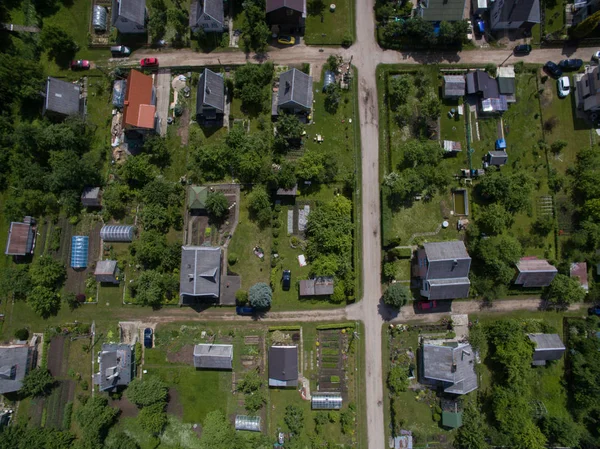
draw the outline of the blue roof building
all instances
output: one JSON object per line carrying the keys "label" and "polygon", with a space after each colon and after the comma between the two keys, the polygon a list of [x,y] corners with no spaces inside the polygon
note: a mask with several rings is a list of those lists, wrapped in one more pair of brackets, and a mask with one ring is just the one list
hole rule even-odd
{"label": "blue roof building", "polygon": [[89,238],[88,236],[72,236],[71,259],[71,268],[86,268],[88,264],[88,260]]}

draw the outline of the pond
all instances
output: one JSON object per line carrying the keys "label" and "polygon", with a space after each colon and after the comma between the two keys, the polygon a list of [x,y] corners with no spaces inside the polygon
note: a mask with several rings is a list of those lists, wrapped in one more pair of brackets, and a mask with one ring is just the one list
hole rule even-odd
{"label": "pond", "polygon": [[464,216],[468,215],[468,195],[466,189],[461,189],[453,191],[454,214],[460,216]]}

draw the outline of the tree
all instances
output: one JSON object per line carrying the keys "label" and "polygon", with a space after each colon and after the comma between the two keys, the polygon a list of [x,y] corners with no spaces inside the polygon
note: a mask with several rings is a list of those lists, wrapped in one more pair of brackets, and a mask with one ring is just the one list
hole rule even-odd
{"label": "tree", "polygon": [[11,264],[0,271],[0,298],[7,298],[12,295],[14,299],[19,300],[26,298],[32,287],[31,286],[32,282],[29,273],[29,265],[25,264],[21,264],[15,265]]}
{"label": "tree", "polygon": [[105,449],[139,449],[139,446],[135,440],[127,434],[123,432],[114,433],[112,432],[107,438],[105,442]]}
{"label": "tree", "polygon": [[222,412],[217,410],[210,412],[207,414],[203,423],[203,430],[200,442],[200,447],[203,449],[227,449],[231,447],[231,441],[235,438],[235,433],[228,420]]}
{"label": "tree", "polygon": [[521,211],[531,206],[531,195],[534,185],[534,180],[532,176],[526,172],[522,171],[514,173],[510,175],[496,171],[483,178],[478,187],[482,196],[491,200],[502,204],[508,212],[515,213]]}
{"label": "tree", "polygon": [[115,182],[113,182],[105,188],[102,194],[102,201],[103,211],[106,221],[112,217],[116,219],[122,219],[126,215],[127,209],[127,205],[130,199],[131,193],[127,185]]}
{"label": "tree", "polygon": [[235,87],[234,94],[241,99],[246,108],[262,109],[263,104],[267,99],[265,87],[271,82],[274,71],[274,67],[272,63],[268,62],[259,65],[247,63],[246,65],[240,67],[235,71],[234,78]]}
{"label": "tree", "polygon": [[300,435],[304,426],[304,410],[296,405],[291,404],[286,406],[285,410],[284,421],[291,433],[296,435]]}
{"label": "tree", "polygon": [[244,406],[248,413],[254,414],[260,410],[266,402],[266,398],[263,391],[259,390],[254,392],[250,394],[245,395]]}
{"label": "tree", "polygon": [[438,96],[434,91],[429,91],[424,97],[421,101],[419,106],[419,110],[422,116],[430,120],[434,120],[440,117],[441,111],[441,102]]}
{"label": "tree", "polygon": [[0,434],[2,438],[2,449],[25,449],[29,448],[44,449],[71,449],[73,446],[74,435],[67,431],[60,431],[52,428],[28,427],[22,424],[12,424],[9,426],[4,426]]}
{"label": "tree", "polygon": [[270,308],[272,299],[272,291],[269,285],[261,282],[253,285],[249,290],[248,294],[249,298],[250,305],[255,308],[260,309],[266,309]]}
{"label": "tree", "polygon": [[166,31],[167,17],[167,8],[164,0],[154,0],[150,3],[152,8],[148,24],[148,32],[151,38],[151,42],[156,42],[160,40],[164,35]]}
{"label": "tree", "polygon": [[317,182],[323,182],[326,177],[326,158],[324,152],[312,150],[307,150],[296,162],[296,173],[299,178],[305,180],[311,180]]}
{"label": "tree", "polygon": [[343,63],[343,59],[342,56],[333,54],[328,57],[326,65],[329,70],[335,73],[337,73],[338,69],[341,65]]}
{"label": "tree", "polygon": [[248,196],[248,207],[250,212],[251,218],[257,221],[262,226],[267,225],[271,219],[271,200],[264,186],[254,186],[254,187]]}
{"label": "tree", "polygon": [[[149,156],[149,162],[160,168],[165,168],[170,165],[171,158],[171,154],[167,146],[166,140],[158,136],[150,136],[144,140],[143,147],[143,152]],[[172,11],[178,11],[185,14],[182,10],[174,9]]]}
{"label": "tree", "polygon": [[330,298],[330,301],[335,304],[339,304],[343,303],[346,299],[345,287],[343,281],[340,280],[335,283],[334,287],[334,291]]}
{"label": "tree", "polygon": [[485,423],[483,418],[483,414],[479,412],[470,401],[463,413],[463,425],[459,429],[455,438],[455,445],[457,449],[486,449],[489,447],[486,441],[485,427]]}
{"label": "tree", "polygon": [[512,217],[501,204],[493,203],[483,209],[476,223],[480,226],[481,230],[488,234],[494,235],[499,234],[509,227],[512,221]]}
{"label": "tree", "polygon": [[507,285],[513,279],[515,271],[514,267],[517,262],[523,255],[523,250],[521,244],[513,237],[505,235],[500,235],[477,241],[471,248],[473,256],[478,262],[473,264],[478,276],[480,275],[490,281],[494,285]]}
{"label": "tree", "polygon": [[563,148],[565,148],[568,144],[566,141],[562,140],[558,139],[560,140],[557,140],[551,144],[550,148],[553,154],[557,155],[561,152]]}
{"label": "tree", "polygon": [[191,161],[188,168],[193,172],[193,178],[199,181],[217,181],[223,179],[229,173],[231,166],[231,149],[221,143],[208,145],[192,140],[190,144],[191,150]]}
{"label": "tree", "polygon": [[263,381],[261,377],[256,370],[250,370],[245,376],[237,385],[237,390],[246,394],[250,394],[254,392],[259,390],[263,385]]}
{"label": "tree", "polygon": [[170,218],[167,209],[161,205],[153,204],[146,204],[142,210],[140,216],[142,222],[145,230],[155,230],[162,233],[167,233],[170,226]]}
{"label": "tree", "polygon": [[324,103],[326,111],[332,114],[336,113],[338,108],[341,101],[341,91],[339,86],[335,83],[331,83],[326,87],[325,92],[325,101]]}
{"label": "tree", "polygon": [[180,38],[185,34],[189,25],[189,19],[187,11],[183,9],[175,8],[171,8],[167,10],[167,20],[173,27],[175,29],[178,36]]}
{"label": "tree", "polygon": [[385,304],[395,308],[399,309],[409,301],[414,299],[408,286],[398,283],[394,283],[389,286],[385,292],[383,296],[383,300]]}
{"label": "tree", "polygon": [[60,309],[60,295],[55,291],[49,288],[42,286],[35,286],[27,298],[27,301],[30,306],[37,314],[45,319],[52,315],[56,315]]}
{"label": "tree", "polygon": [[24,377],[21,388],[19,391],[23,396],[30,396],[35,397],[48,395],[55,384],[55,380],[47,369],[40,368],[36,368],[32,370]]}
{"label": "tree", "polygon": [[104,440],[109,429],[115,422],[119,412],[116,408],[109,407],[107,398],[99,396],[95,396],[87,399],[86,403],[76,409],[75,414],[75,419],[82,432],[82,439],[87,441],[90,446],[96,448],[100,448]]}
{"label": "tree", "polygon": [[144,407],[159,403],[165,403],[167,399],[167,387],[158,376],[147,376],[142,379],[137,378],[131,381],[125,392],[126,397],[133,403],[139,407]]}
{"label": "tree", "polygon": [[593,198],[585,201],[584,205],[582,209],[582,214],[584,219],[592,221],[597,223],[600,222],[600,198]]}
{"label": "tree", "polygon": [[154,230],[150,230],[142,233],[139,239],[133,242],[130,246],[130,253],[134,256],[137,263],[143,266],[146,270],[160,268],[162,263],[164,267],[165,256],[168,251],[167,241],[165,236]]}
{"label": "tree", "polygon": [[565,309],[570,305],[584,300],[586,293],[577,278],[572,278],[562,274],[557,274],[548,288],[547,286],[541,296],[547,301],[548,305],[560,309]]}
{"label": "tree", "polygon": [[285,189],[291,189],[297,184],[297,180],[295,172],[295,165],[289,162],[285,161],[281,164],[281,168],[277,174],[277,187]]}
{"label": "tree", "polygon": [[390,80],[389,87],[389,95],[390,105],[393,110],[397,110],[399,106],[406,104],[412,94],[414,89],[413,78],[407,74],[404,74],[395,76]]}
{"label": "tree", "polygon": [[29,336],[29,332],[27,328],[20,328],[16,330],[15,329],[14,335],[15,339],[25,341],[23,340],[28,340]]}
{"label": "tree", "polygon": [[600,11],[599,11],[589,16],[573,28],[570,29],[570,33],[574,38],[581,39],[587,36],[597,28],[600,23]]}
{"label": "tree", "polygon": [[142,188],[156,177],[157,172],[155,166],[150,163],[150,157],[146,154],[139,154],[134,157],[127,158],[125,163],[120,168],[120,174],[123,179],[131,188],[136,189]]}
{"label": "tree", "polygon": [[297,116],[293,114],[284,113],[279,115],[276,126],[277,135],[275,143],[280,149],[285,150],[293,145],[295,146],[299,144],[304,130],[304,126],[297,117]]}
{"label": "tree", "polygon": [[36,286],[40,286],[52,289],[57,289],[61,287],[66,278],[66,270],[63,264],[49,256],[45,255],[35,259],[31,266],[29,271],[32,283]]}
{"label": "tree", "polygon": [[144,270],[136,281],[131,285],[132,295],[135,299],[136,303],[143,305],[150,306],[156,309],[160,308],[162,306],[167,290],[165,284],[165,280],[170,274],[162,274],[154,270]]}
{"label": "tree", "polygon": [[236,300],[236,304],[239,305],[246,305],[248,301],[248,292],[244,290],[237,290],[235,294]]}
{"label": "tree", "polygon": [[549,416],[547,415],[542,418],[540,427],[547,440],[550,447],[556,446],[567,447],[578,447],[582,434],[582,430],[570,417],[558,416]]}
{"label": "tree", "polygon": [[227,216],[229,212],[229,203],[224,193],[220,191],[214,192],[209,192],[206,202],[206,208],[208,212],[210,217],[217,222],[219,222]]}
{"label": "tree", "polygon": [[165,409],[166,402],[159,402],[142,408],[138,415],[138,421],[141,427],[153,435],[158,435],[162,432],[167,423],[167,416]]}
{"label": "tree", "polygon": [[398,394],[407,390],[409,383],[408,374],[408,370],[406,366],[393,366],[390,370],[387,381],[388,386],[393,394]]}
{"label": "tree", "polygon": [[54,25],[45,25],[40,34],[40,42],[43,49],[48,51],[48,55],[55,60],[58,65],[63,67],[67,66],[69,61],[73,58],[78,50],[78,47],[72,37],[59,27]]}

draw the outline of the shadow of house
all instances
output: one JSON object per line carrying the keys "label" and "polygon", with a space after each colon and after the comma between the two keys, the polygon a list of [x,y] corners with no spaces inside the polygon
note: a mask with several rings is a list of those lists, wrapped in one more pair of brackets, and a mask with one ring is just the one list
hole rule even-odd
{"label": "shadow of house", "polygon": [[111,23],[121,34],[138,34],[146,32],[146,19],[147,17],[146,4],[145,0],[113,0],[112,5],[112,14]]}
{"label": "shadow of house", "polygon": [[222,76],[214,72],[209,69],[205,69],[199,79],[197,88],[196,119],[199,124],[206,126],[222,126],[223,122],[225,103],[225,91],[224,80]]}
{"label": "shadow of house", "polygon": [[290,387],[296,387],[298,384],[298,350],[297,346],[271,346],[269,350],[268,372],[269,380],[269,387],[277,387],[281,388]]}
{"label": "shadow of house", "polygon": [[303,35],[305,28],[305,22],[307,11],[307,0],[266,0],[266,19],[267,23],[271,28],[273,32],[280,33],[293,33],[297,32]]}
{"label": "shadow of house", "polygon": [[194,346],[193,359],[194,367],[198,369],[225,370],[232,370],[233,356],[233,345],[213,344],[198,344]]}
{"label": "shadow of house", "polygon": [[192,31],[196,33],[199,29],[203,29],[205,33],[223,32],[225,23],[224,18],[224,9],[223,0],[201,0],[190,3],[189,25]]}
{"label": "shadow of house", "polygon": [[99,367],[99,372],[94,375],[94,383],[99,386],[99,391],[111,391],[120,386],[127,386],[134,377],[134,373],[135,367],[132,347],[126,344],[114,344],[103,344],[98,357]]}
{"label": "shadow of house", "polygon": [[82,94],[82,89],[79,83],[73,83],[60,80],[52,77],[48,77],[46,83],[45,97],[43,109],[43,115],[56,119],[62,119],[66,117],[75,115],[84,116],[86,107],[85,99]]}

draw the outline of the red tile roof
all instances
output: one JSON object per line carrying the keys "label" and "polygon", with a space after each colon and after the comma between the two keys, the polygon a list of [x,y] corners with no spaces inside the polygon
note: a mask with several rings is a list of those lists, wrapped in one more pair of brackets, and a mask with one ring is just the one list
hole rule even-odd
{"label": "red tile roof", "polygon": [[153,80],[151,76],[142,73],[136,70],[131,70],[127,82],[127,89],[125,97],[123,121],[124,127],[145,128],[151,129],[154,128],[154,120],[155,106],[152,105],[152,94]]}

